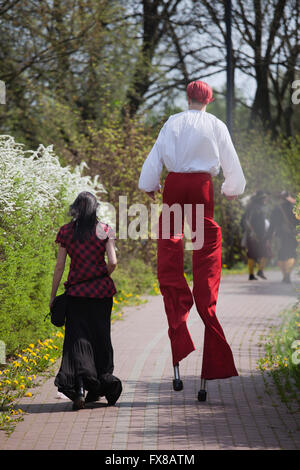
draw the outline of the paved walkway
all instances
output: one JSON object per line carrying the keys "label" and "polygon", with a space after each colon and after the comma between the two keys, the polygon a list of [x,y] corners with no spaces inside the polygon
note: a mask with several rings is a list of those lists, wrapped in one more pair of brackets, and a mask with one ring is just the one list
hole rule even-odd
{"label": "paved walkway", "polygon": [[[206,402],[197,402],[202,355],[201,350],[204,329],[194,307],[189,316],[189,327],[197,349],[180,363],[180,371],[184,384],[183,392],[174,392],[172,388],[173,372],[166,320],[161,296],[150,297],[147,304],[125,309],[124,320],[114,323],[112,335],[115,353],[115,374],[122,379],[124,390],[116,407],[107,407],[105,399],[82,410],[73,413],[70,401],[59,399],[51,378],[38,388],[33,388],[33,397],[22,399],[20,406],[27,412],[24,421],[18,423],[10,438],[0,431],[0,449],[56,449],[155,450],[274,449],[300,449],[299,415],[290,412],[280,400],[270,378],[264,377],[256,368],[256,361],[263,353],[262,335],[268,334],[270,325],[279,324],[281,311],[295,302],[297,294],[294,286],[281,284],[280,272],[269,272],[267,281],[248,282],[246,275],[223,277],[221,282],[217,313],[233,352],[240,375],[234,378],[208,382],[208,397]],[[264,380],[268,382],[268,392]]]}

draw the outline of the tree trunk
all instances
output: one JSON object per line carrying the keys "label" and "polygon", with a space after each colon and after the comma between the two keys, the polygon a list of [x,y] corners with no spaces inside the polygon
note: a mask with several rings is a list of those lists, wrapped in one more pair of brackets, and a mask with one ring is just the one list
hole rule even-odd
{"label": "tree trunk", "polygon": [[129,113],[131,117],[136,113],[143,101],[143,98],[150,85],[150,78],[153,58],[156,45],[155,37],[157,36],[158,22],[158,6],[160,1],[143,0],[143,33],[141,50],[137,62],[133,77],[132,83],[127,95],[127,105]]}
{"label": "tree trunk", "polygon": [[268,68],[265,64],[261,64],[257,63],[255,67],[256,75],[257,86],[255,96],[252,107],[251,116],[251,125],[256,122],[259,117],[265,130],[271,130],[275,133],[275,128],[274,128],[271,115],[270,98],[269,94],[268,75]]}

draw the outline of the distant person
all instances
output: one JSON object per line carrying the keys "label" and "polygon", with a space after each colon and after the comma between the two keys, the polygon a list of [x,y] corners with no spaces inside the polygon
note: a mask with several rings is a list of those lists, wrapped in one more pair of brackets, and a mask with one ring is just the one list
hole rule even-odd
{"label": "distant person", "polygon": [[278,238],[279,242],[278,264],[282,273],[282,282],[287,283],[291,283],[291,273],[295,265],[297,254],[297,237],[296,228],[298,223],[295,215],[293,212],[293,208],[296,202],[296,199],[292,197],[290,193],[286,191],[282,191],[279,196],[280,202],[274,209],[272,212],[270,220],[270,226],[266,237],[270,240],[274,234]]}
{"label": "distant person", "polygon": [[249,280],[258,280],[254,273],[255,267],[257,264],[258,266],[257,276],[263,279],[267,279],[264,273],[264,267],[265,269],[267,259],[270,255],[268,243],[266,240],[266,235],[269,223],[265,214],[265,204],[266,196],[263,191],[257,191],[255,195],[251,199],[242,218],[242,225],[244,232],[244,238],[245,236],[244,244],[247,251],[248,265]]}
{"label": "distant person", "polygon": [[[187,86],[188,110],[171,116],[163,126],[151,151],[144,162],[139,179],[139,188],[153,198],[156,191],[160,190],[160,176],[164,165],[169,172],[164,183],[163,200],[164,205],[159,221],[159,231],[157,243],[157,267],[159,283],[164,302],[168,322],[175,378],[173,384],[174,390],[182,390],[182,385],[179,376],[179,362],[195,349],[194,345],[186,324],[189,312],[194,302],[205,326],[204,348],[201,377],[203,381],[210,379],[219,379],[238,375],[234,362],[232,352],[216,315],[216,307],[221,269],[221,229],[214,219],[213,176],[217,175],[221,166],[225,179],[222,186],[222,192],[225,198],[232,201],[245,191],[245,178],[228,129],[222,121],[206,111],[206,106],[213,100],[211,87],[198,79]],[[184,210],[187,205],[191,210],[189,221],[191,232],[195,235],[192,239],[193,249],[193,288],[192,293],[184,275],[184,251],[183,246]],[[182,209],[176,225],[173,218],[168,231],[163,218],[174,205]],[[197,235],[200,231],[203,226],[204,242],[203,247],[197,246]],[[204,218],[197,224],[197,210],[200,206],[204,208]],[[204,401],[205,395],[203,387],[198,394],[199,401]]]}
{"label": "distant person", "polygon": [[[57,261],[54,273],[50,304],[50,308],[56,295],[64,270],[67,253],[71,259],[70,269],[65,286],[67,294],[67,309],[62,359],[60,368],[54,382],[59,391],[73,401],[73,409],[77,410],[84,407],[85,403],[97,401],[100,396],[105,396],[109,405],[114,405],[121,393],[122,387],[121,381],[112,374],[114,368],[113,357],[113,348],[111,342],[111,314],[113,302],[113,296],[116,290],[113,280],[110,276],[117,264],[114,241],[111,237],[112,231],[109,226],[98,221],[96,214],[98,205],[96,197],[88,192],[81,192],[70,207],[71,222],[61,227],[55,240],[59,245]],[[109,263],[105,263],[105,252]],[[89,392],[85,398],[85,391]]]}

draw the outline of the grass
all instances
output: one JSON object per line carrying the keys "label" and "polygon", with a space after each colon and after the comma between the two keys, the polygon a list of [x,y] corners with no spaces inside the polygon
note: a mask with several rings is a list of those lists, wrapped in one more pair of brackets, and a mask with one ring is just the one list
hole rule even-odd
{"label": "grass", "polygon": [[288,407],[292,408],[292,404],[296,403],[300,408],[300,315],[300,306],[298,302],[294,307],[282,313],[282,322],[280,327],[276,329],[272,329],[270,335],[266,338],[265,349],[265,354],[257,363],[259,369],[265,373],[269,373],[272,377],[282,400]]}
{"label": "grass", "polygon": [[123,313],[123,307],[132,305],[136,305],[146,302],[141,296],[144,295],[155,295],[159,293],[156,277],[151,267],[147,265],[140,260],[131,259],[126,263],[124,262],[113,272],[112,277],[118,290],[114,297],[114,301],[112,315],[112,323],[119,319],[122,319]]}
{"label": "grass", "polygon": [[21,350],[14,358],[10,358],[2,370],[0,370],[0,428],[10,433],[14,428],[15,423],[23,418],[23,411],[16,406],[17,400],[24,396],[29,398],[31,395],[30,389],[38,384],[39,380],[37,376],[40,375],[54,365],[56,361],[61,355],[64,335],[62,328],[59,331],[55,330],[48,339],[42,341],[38,340],[36,344],[30,343],[27,348]]}

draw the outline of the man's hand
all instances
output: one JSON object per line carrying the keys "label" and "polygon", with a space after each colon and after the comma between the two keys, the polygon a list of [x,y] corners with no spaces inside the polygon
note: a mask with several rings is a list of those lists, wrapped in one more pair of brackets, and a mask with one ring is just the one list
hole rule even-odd
{"label": "man's hand", "polygon": [[146,192],[146,193],[151,199],[155,200],[155,192],[153,191],[149,192]]}
{"label": "man's hand", "polygon": [[228,196],[224,194],[225,198],[230,201],[231,200],[237,199],[239,197],[237,195],[229,196]]}
{"label": "man's hand", "polygon": [[[155,201],[155,191],[150,191],[152,192],[146,192],[146,193],[149,197]],[[161,192],[160,188],[159,190],[156,191],[160,193]]]}

